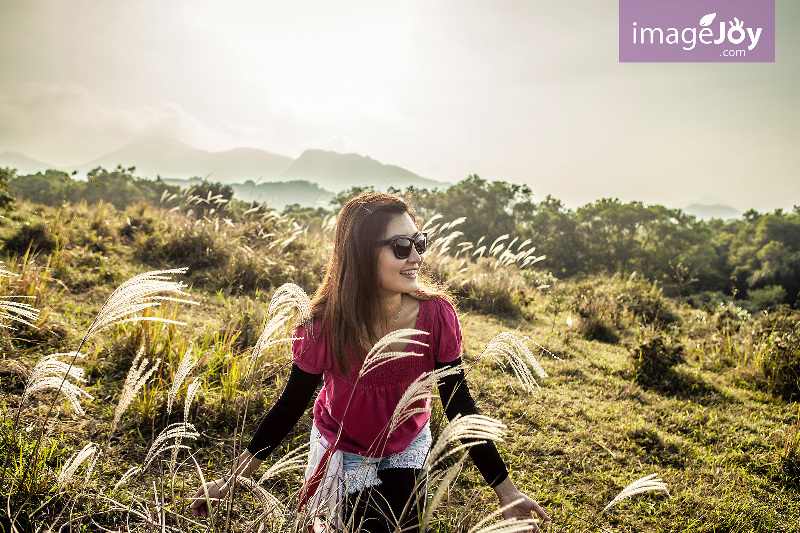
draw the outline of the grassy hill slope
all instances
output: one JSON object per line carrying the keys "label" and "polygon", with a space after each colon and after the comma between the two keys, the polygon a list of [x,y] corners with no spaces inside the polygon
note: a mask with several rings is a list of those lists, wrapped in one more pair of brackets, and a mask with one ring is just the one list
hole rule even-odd
{"label": "grassy hill slope", "polygon": [[[9,456],[2,492],[19,530],[67,525],[83,530],[128,528],[203,531],[212,525],[189,518],[186,500],[198,486],[198,471],[212,478],[225,472],[235,447],[247,442],[262,415],[280,393],[290,364],[286,344],[275,345],[256,360],[253,386],[243,380],[273,292],[284,282],[294,282],[310,293],[320,281],[330,235],[328,219],[308,230],[275,213],[251,213],[227,223],[193,204],[192,211],[163,211],[144,203],[121,212],[107,205],[51,209],[26,202],[0,220],[5,267],[13,276],[0,278],[2,295],[30,295],[29,302],[42,311],[35,328],[17,324],[17,330],[2,330],[0,372],[3,393],[2,456]],[[470,387],[482,411],[508,425],[508,435],[499,447],[517,485],[539,500],[554,520],[553,531],[798,531],[800,511],[800,415],[797,402],[785,402],[767,363],[782,343],[794,342],[775,324],[732,307],[698,310],[681,307],[645,280],[616,278],[562,281],[485,256],[466,264],[433,248],[426,260],[429,274],[450,285],[458,298]],[[39,392],[26,399],[15,422],[30,370],[45,354],[73,351],[114,288],[141,272],[189,265],[186,291],[198,305],[168,304],[148,312],[150,317],[183,321],[186,325],[140,322],[107,327],[83,347],[84,383],[74,381],[94,397],[79,399],[86,413],[78,414],[59,396],[55,412],[46,418],[53,392]],[[469,461],[437,510],[432,527],[438,531],[466,531],[496,507],[493,496]],[[513,331],[540,344],[527,343],[546,372],[535,393],[524,392],[511,367],[480,354],[496,334]],[[187,385],[197,377],[201,386],[187,410],[198,437],[182,439],[192,452],[181,451],[173,478],[169,451],[114,490],[125,473],[142,465],[154,440],[168,424],[182,422]],[[121,391],[140,346],[153,373],[111,430]],[[660,492],[638,495],[601,514],[603,507],[629,482],[655,472],[669,485],[670,496]],[[290,509],[303,473],[300,469],[266,480],[262,485]],[[63,465],[89,441],[103,453],[87,476],[88,459],[69,482],[58,485]],[[256,497],[243,495],[231,508],[230,527],[239,531],[263,508]],[[167,399],[182,357],[189,349],[197,361],[168,414]],[[306,442],[310,421],[308,412],[284,444],[283,453]],[[442,413],[437,401],[434,414],[435,434],[441,430]],[[212,529],[225,529],[221,513]],[[44,427],[45,435],[37,452],[36,440]],[[281,456],[276,452],[259,473]]]}

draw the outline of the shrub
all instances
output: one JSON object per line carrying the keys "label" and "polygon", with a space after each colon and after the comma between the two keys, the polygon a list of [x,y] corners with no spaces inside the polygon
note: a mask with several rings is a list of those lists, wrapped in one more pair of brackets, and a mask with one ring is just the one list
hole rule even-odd
{"label": "shrub", "polygon": [[167,227],[148,235],[144,235],[139,243],[139,253],[143,260],[166,264],[178,264],[189,268],[191,273],[225,265],[228,260],[228,252],[217,241],[217,235],[213,227],[209,228],[203,220],[196,224],[192,224],[188,222],[183,224],[171,224]]}
{"label": "shrub", "polygon": [[608,343],[617,343],[620,337],[616,330],[623,324],[622,309],[619,304],[619,300],[606,292],[598,291],[592,286],[583,284],[577,287],[577,294],[573,295],[571,306],[580,318],[578,326],[578,330],[582,337],[588,340],[596,340]]}
{"label": "shrub", "polygon": [[631,278],[620,289],[620,297],[622,302],[632,314],[646,324],[664,325],[676,322],[679,318],[674,307],[664,296],[662,291],[655,282],[651,283],[645,280]]}
{"label": "shrub", "polygon": [[749,302],[750,306],[754,311],[765,310],[774,310],[786,301],[787,293],[785,289],[779,285],[771,285],[763,288],[748,290]]}
{"label": "shrub", "polygon": [[760,339],[759,346],[759,366],[768,386],[773,393],[788,401],[800,400],[800,337],[797,333],[800,329],[800,312],[781,312],[765,315],[759,322],[757,335]]}
{"label": "shrub", "polygon": [[662,335],[657,335],[641,343],[629,353],[629,359],[632,365],[634,378],[637,382],[648,385],[668,383],[674,379],[673,367],[684,362],[683,345],[674,343]]}
{"label": "shrub", "polygon": [[3,249],[6,253],[20,255],[25,254],[29,249],[34,252],[50,253],[56,250],[57,246],[57,242],[55,237],[49,227],[43,222],[38,222],[31,224],[25,222],[4,244]]}

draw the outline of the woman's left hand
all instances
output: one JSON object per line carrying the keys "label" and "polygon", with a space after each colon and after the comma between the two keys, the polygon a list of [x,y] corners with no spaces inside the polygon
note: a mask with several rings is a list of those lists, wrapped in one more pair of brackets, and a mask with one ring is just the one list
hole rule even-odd
{"label": "woman's left hand", "polygon": [[[495,488],[499,501],[500,508],[505,507],[513,503],[509,508],[504,510],[502,513],[504,519],[532,519],[534,514],[544,522],[550,522],[549,517],[536,501],[519,491],[514,485],[509,476],[509,478]],[[531,530],[535,533],[540,533],[540,530],[534,522]]]}

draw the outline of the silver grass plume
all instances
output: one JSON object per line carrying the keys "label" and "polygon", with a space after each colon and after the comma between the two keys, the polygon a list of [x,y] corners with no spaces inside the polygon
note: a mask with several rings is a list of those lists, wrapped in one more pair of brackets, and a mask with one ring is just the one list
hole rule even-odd
{"label": "silver grass plume", "polygon": [[273,315],[281,311],[288,311],[294,308],[298,309],[304,320],[310,320],[312,315],[311,300],[302,288],[295,284],[291,283],[285,283],[276,290],[271,299],[267,311],[267,315]]}
{"label": "silver grass plume", "polygon": [[260,484],[271,478],[288,471],[305,468],[307,463],[309,452],[310,454],[310,443],[306,443],[283,456],[264,473],[258,482]]}
{"label": "silver grass plume", "polygon": [[258,515],[247,527],[244,531],[255,531],[267,521],[273,526],[284,521],[287,511],[278,499],[252,479],[241,476],[237,476],[236,483],[251,491],[261,505],[262,510]]}
{"label": "silver grass plume", "polygon": [[176,372],[170,389],[168,393],[167,404],[167,410],[168,414],[171,413],[172,406],[175,398],[185,379],[192,370],[197,362],[197,359],[193,356],[191,345],[183,355],[183,356]]}
{"label": "silver grass plume", "polygon": [[57,480],[57,485],[59,490],[63,488],[66,484],[70,482],[78,468],[81,464],[97,450],[96,446],[91,443],[87,443],[82,450],[72,455],[63,465]]}
{"label": "silver grass plume", "polygon": [[420,531],[427,531],[427,527],[435,511],[444,495],[449,491],[449,486],[455,479],[459,473],[468,455],[464,452],[457,462],[446,470],[444,475],[439,482],[437,489],[430,501],[425,508],[425,514],[422,526]]}
{"label": "silver grass plume", "polygon": [[667,488],[667,484],[663,482],[660,478],[656,478],[657,474],[650,474],[633,482],[623,489],[601,512],[601,514],[607,510],[625,499],[641,493],[652,491],[664,491],[669,497],[669,492]]}
{"label": "silver grass plume", "polygon": [[410,408],[414,403],[431,397],[433,386],[446,376],[460,373],[460,367],[446,367],[434,371],[428,372],[422,374],[410,384],[399,401],[391,417],[388,434],[391,435],[392,432],[406,421],[417,414],[428,411],[425,407]]}
{"label": "silver grass plume", "polygon": [[[500,421],[484,415],[475,414],[463,416],[457,415],[446,425],[439,437],[433,445],[422,469],[429,471],[445,458],[461,450],[481,443],[488,440],[499,441],[503,439],[506,426]],[[478,441],[462,444],[452,449],[447,449],[450,443],[465,439],[478,439]]]}
{"label": "silver grass plume", "polygon": [[[188,413],[193,399],[200,387],[201,383],[199,378],[195,378],[195,379],[188,388],[184,408],[184,423],[188,424]],[[181,443],[182,437],[178,436],[175,440],[175,445],[172,449],[170,463],[170,472],[174,473],[176,468],[178,452],[181,448]]]}
{"label": "silver grass plume", "polygon": [[384,336],[375,344],[367,355],[365,359],[359,374],[359,378],[382,365],[392,361],[398,359],[408,356],[420,356],[423,354],[411,352],[383,351],[394,343],[403,343],[414,344],[422,346],[428,346],[427,344],[413,339],[412,337],[416,335],[428,335],[425,331],[410,328],[396,330]]}
{"label": "silver grass plume", "polygon": [[141,347],[133,361],[121,393],[120,399],[114,413],[114,417],[109,435],[112,435],[122,415],[145,383],[153,373],[161,359],[156,359],[152,367],[145,372],[149,360],[145,359],[138,363],[144,352],[144,347]]}
{"label": "silver grass plume", "polygon": [[136,474],[141,471],[141,467],[132,467],[122,476],[114,486],[111,491],[111,493],[115,492],[118,489],[128,481],[132,477]]}
{"label": "silver grass plume", "polygon": [[21,404],[25,402],[33,393],[43,390],[56,390],[67,398],[71,407],[80,415],[85,414],[80,402],[80,397],[93,398],[89,393],[67,380],[68,377],[80,382],[87,382],[83,378],[84,372],[83,370],[58,360],[59,357],[68,356],[75,358],[81,358],[85,355],[78,352],[68,352],[52,354],[42,357],[34,367],[29,375],[22,399]]}
{"label": "silver grass plume", "polygon": [[266,350],[272,346],[284,342],[290,342],[292,337],[278,338],[279,334],[284,330],[291,317],[291,312],[287,309],[281,309],[272,316],[265,326],[255,345],[251,354],[251,362],[244,380],[247,380],[252,372],[254,367]]}
{"label": "silver grass plume", "polygon": [[86,469],[86,472],[84,478],[84,485],[88,485],[90,479],[98,460],[103,453],[102,449],[97,449],[93,455]]}
{"label": "silver grass plume", "polygon": [[[36,298],[33,296],[0,296],[0,318],[6,319],[15,322],[21,323],[34,328],[37,328],[32,322],[38,320],[40,310],[29,304],[15,301],[14,298]],[[11,325],[0,323],[0,328],[14,329]]]}
{"label": "silver grass plume", "polygon": [[[186,438],[195,439],[199,437],[199,433],[196,431],[194,426],[189,423],[182,422],[171,424],[162,430],[152,444],[142,465],[142,469],[147,469],[153,461],[166,450],[170,450],[176,447],[188,449],[188,446],[174,443],[176,439],[182,439]],[[173,440],[172,444],[168,441]]]}
{"label": "silver grass plume", "polygon": [[273,345],[291,341],[291,337],[280,338],[280,333],[285,329],[291,318],[293,309],[297,309],[308,328],[309,334],[313,334],[311,330],[312,316],[311,300],[302,288],[292,283],[285,283],[274,292],[267,309],[267,315],[271,317],[267,322],[251,353],[251,362],[245,375],[245,381],[253,375],[255,366],[265,351]]}
{"label": "silver grass plume", "polygon": [[443,218],[443,215],[439,213],[435,213],[430,219],[429,218],[423,226],[422,231],[433,233],[436,231],[433,228],[433,222],[439,219]]}
{"label": "silver grass plume", "polygon": [[536,342],[523,335],[508,331],[499,334],[492,338],[481,353],[478,358],[486,356],[504,367],[508,362],[525,391],[534,392],[539,386],[530,370],[529,365],[533,368],[539,378],[548,377],[541,364],[536,359],[530,349],[526,346],[525,341],[535,344],[540,349],[557,359],[557,357]]}
{"label": "silver grass plume", "polygon": [[189,386],[187,390],[184,406],[184,422],[188,422],[188,416],[190,408],[194,398],[199,390],[202,384],[200,378],[195,378]]}
{"label": "silver grass plume", "polygon": [[191,296],[182,290],[186,285],[182,282],[171,281],[171,275],[185,273],[187,268],[165,270],[148,272],[137,275],[120,285],[108,298],[86,334],[86,339],[103,328],[114,324],[138,321],[153,321],[181,325],[186,323],[159,317],[151,317],[131,316],[146,309],[158,306],[165,301],[198,305],[196,301],[170,296],[160,296],[159,293],[168,293],[186,296]]}

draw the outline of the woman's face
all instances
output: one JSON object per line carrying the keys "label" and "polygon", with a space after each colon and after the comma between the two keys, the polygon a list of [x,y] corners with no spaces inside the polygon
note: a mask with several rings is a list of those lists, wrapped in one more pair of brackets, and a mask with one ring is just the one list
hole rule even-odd
{"label": "woman's face", "polygon": [[[415,291],[418,287],[418,271],[423,259],[413,246],[409,257],[405,259],[399,259],[395,257],[392,246],[388,245],[383,245],[378,256],[377,265],[378,278],[381,290],[387,297],[400,293],[407,293]],[[390,221],[383,239],[389,239],[396,236],[403,236],[412,237],[419,231],[410,216],[405,213],[393,217]]]}

